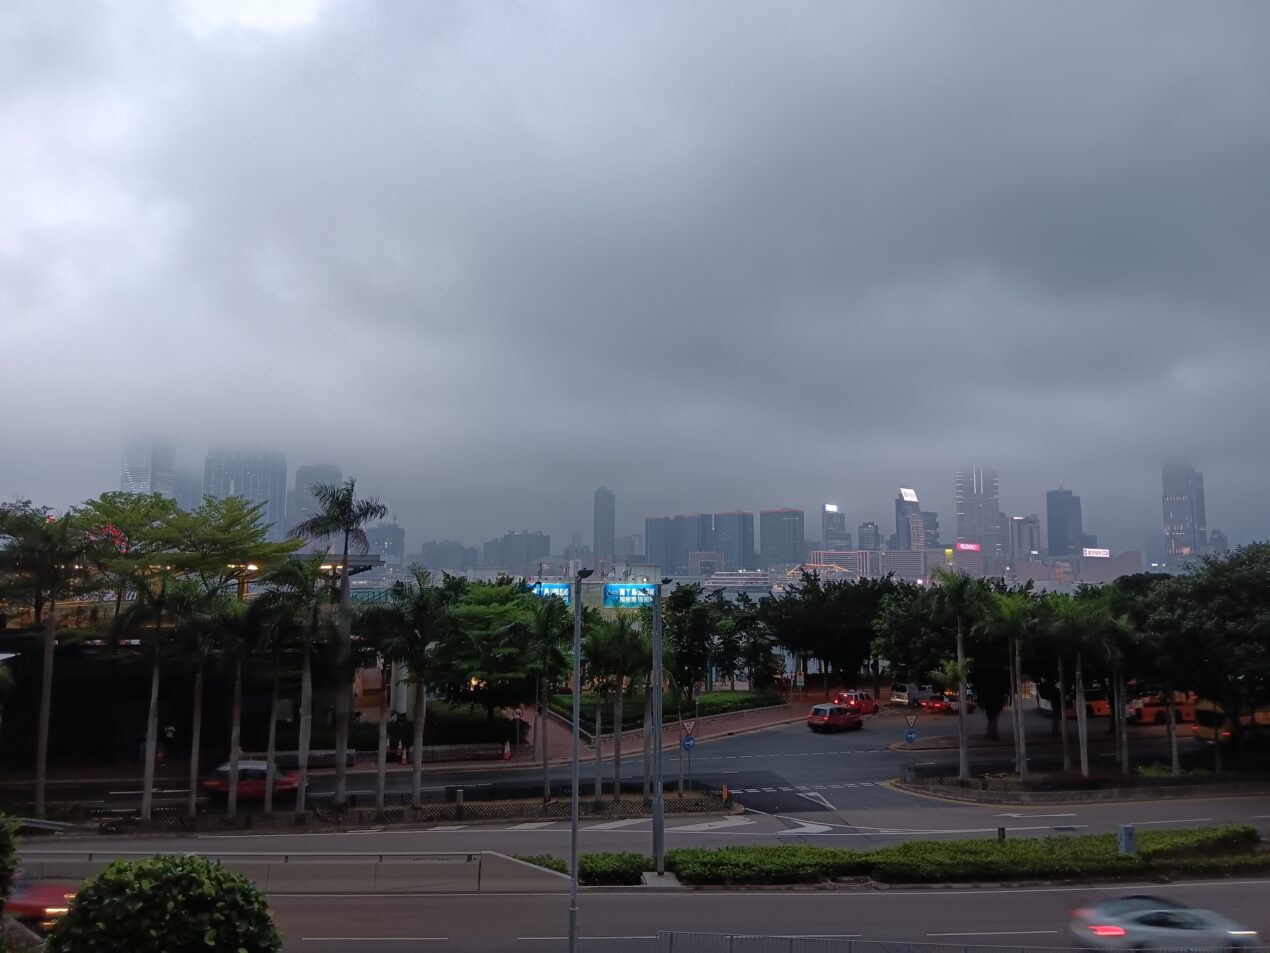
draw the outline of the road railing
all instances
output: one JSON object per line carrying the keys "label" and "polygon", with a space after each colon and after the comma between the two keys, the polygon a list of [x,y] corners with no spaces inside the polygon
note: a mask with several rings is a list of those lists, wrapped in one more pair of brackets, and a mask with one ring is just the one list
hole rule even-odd
{"label": "road railing", "polygon": [[[838,937],[782,935],[718,934],[662,931],[657,934],[657,953],[1060,953],[1079,953],[1081,948],[1069,946],[1008,945],[945,944],[903,941],[869,940],[845,935]],[[1226,949],[1187,948],[1186,953],[1229,953]],[[1172,950],[1152,947],[1159,953],[1183,953],[1182,949]]]}

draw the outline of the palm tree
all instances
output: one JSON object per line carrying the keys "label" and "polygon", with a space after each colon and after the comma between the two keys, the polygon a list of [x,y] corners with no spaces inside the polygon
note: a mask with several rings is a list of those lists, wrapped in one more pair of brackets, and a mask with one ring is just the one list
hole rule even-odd
{"label": "palm tree", "polygon": [[226,653],[232,663],[233,669],[231,704],[231,719],[227,813],[231,817],[236,814],[238,795],[241,748],[242,698],[244,664],[260,647],[265,637],[268,617],[266,603],[252,602],[229,617],[231,624],[227,632]]}
{"label": "palm tree", "polygon": [[618,610],[613,618],[605,622],[609,663],[611,667],[615,693],[613,722],[614,726],[614,800],[619,802],[621,793],[622,735],[623,727],[623,700],[625,693],[626,680],[638,677],[651,667],[651,640],[639,631],[636,625],[636,614],[630,611]]}
{"label": "palm tree", "polygon": [[[1083,671],[1084,653],[1091,638],[1105,629],[1110,620],[1104,605],[1063,595],[1051,596],[1049,619],[1049,630],[1061,657],[1074,654],[1075,709],[1077,724],[1081,777],[1088,777],[1089,769],[1087,722]],[[1059,702],[1061,712],[1065,715],[1067,697],[1060,693]]]}
{"label": "palm tree", "polygon": [[973,624],[978,610],[980,588],[977,582],[967,575],[940,568],[935,570],[934,579],[939,585],[935,593],[935,610],[955,621],[956,633],[956,667],[959,697],[958,711],[959,779],[964,781],[970,778],[966,718],[966,663],[964,642],[966,630]]}
{"label": "palm tree", "polygon": [[391,688],[391,672],[395,649],[399,643],[400,633],[404,626],[404,619],[397,606],[390,603],[386,605],[371,605],[358,612],[356,619],[358,632],[357,655],[358,667],[375,666],[381,673],[381,686],[378,724],[376,806],[379,813],[385,809],[388,729],[388,718]]}
{"label": "palm tree", "polygon": [[[387,507],[374,497],[358,499],[353,478],[341,484],[320,484],[312,486],[312,493],[321,512],[291,528],[291,536],[313,539],[328,539],[342,536],[342,560],[340,566],[340,608],[338,620],[336,668],[342,673],[347,672],[351,653],[351,627],[352,617],[349,561],[350,547],[355,546],[360,553],[365,554],[370,546],[363,528],[371,522],[387,516]],[[339,686],[336,696],[336,787],[333,804],[341,808],[346,802],[346,784],[348,737],[352,704],[352,683],[350,674],[347,684]]]}
{"label": "palm tree", "polygon": [[11,576],[31,597],[37,627],[42,620],[44,625],[39,714],[37,735],[36,788],[35,814],[44,817],[46,803],[47,767],[55,650],[57,642],[57,602],[70,594],[75,587],[86,579],[89,568],[97,563],[104,547],[83,526],[77,511],[73,510],[58,518],[46,509],[34,507],[28,501],[0,506],[0,537],[8,540],[0,550],[0,574]]}
{"label": "palm tree", "polygon": [[6,666],[0,663],[0,725],[2,725],[4,706],[7,700],[11,695],[15,685],[14,677],[11,670]]}
{"label": "palm tree", "polygon": [[537,717],[543,776],[543,803],[550,801],[549,751],[546,732],[549,719],[549,705],[550,689],[555,680],[567,667],[564,648],[571,630],[571,621],[567,606],[563,599],[553,596],[533,597],[527,631],[528,648],[538,680],[538,694],[541,712]]}
{"label": "palm tree", "polygon": [[976,627],[984,633],[1004,638],[1009,648],[1011,689],[1013,697],[1012,720],[1018,770],[1021,779],[1027,775],[1026,738],[1021,696],[1022,648],[1025,639],[1030,637],[1036,622],[1036,603],[1030,592],[1022,588],[1009,591],[991,593],[987,614]]}
{"label": "palm tree", "polygon": [[[602,738],[603,702],[614,681],[614,651],[607,625],[599,625],[591,628],[584,636],[583,653],[585,658],[588,678],[597,697],[594,739],[595,751],[594,802],[598,809],[602,799]],[[620,731],[620,725],[615,731]]]}

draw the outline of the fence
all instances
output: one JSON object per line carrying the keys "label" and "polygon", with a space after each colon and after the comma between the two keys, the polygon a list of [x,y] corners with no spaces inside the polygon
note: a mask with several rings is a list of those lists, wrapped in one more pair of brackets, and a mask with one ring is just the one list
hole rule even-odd
{"label": "fence", "polygon": [[[1081,948],[1026,945],[989,945],[939,944],[901,941],[867,940],[845,937],[839,938],[713,934],[662,931],[657,934],[657,953],[1045,953],[1072,952]],[[1187,953],[1218,953],[1218,950],[1188,949]],[[1156,953],[1184,953],[1180,950],[1161,950]]]}

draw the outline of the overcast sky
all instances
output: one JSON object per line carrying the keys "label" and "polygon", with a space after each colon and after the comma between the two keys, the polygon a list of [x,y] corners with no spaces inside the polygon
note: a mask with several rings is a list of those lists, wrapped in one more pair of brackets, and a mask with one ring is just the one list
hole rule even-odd
{"label": "overcast sky", "polygon": [[510,528],[544,528],[559,551],[575,527],[590,541],[592,489],[603,482],[617,491],[619,533],[640,531],[646,513],[803,505],[814,537],[822,500],[892,531],[895,487],[912,484],[951,532],[954,470],[971,462],[997,465],[1007,512],[1044,512],[1044,492],[1063,482],[1084,498],[1085,526],[1113,548],[1137,548],[1160,528],[1160,460],[1181,455],[1205,472],[1209,520],[1238,542],[1270,536],[1270,374],[1270,5],[1263,2],[705,2],[138,2],[9,0],[0,6],[0,498],[23,496],[60,507],[118,485],[122,442],[151,433],[175,441],[181,465],[199,467],[209,444],[283,450],[291,465],[333,461],[392,503],[410,537],[482,540]]}

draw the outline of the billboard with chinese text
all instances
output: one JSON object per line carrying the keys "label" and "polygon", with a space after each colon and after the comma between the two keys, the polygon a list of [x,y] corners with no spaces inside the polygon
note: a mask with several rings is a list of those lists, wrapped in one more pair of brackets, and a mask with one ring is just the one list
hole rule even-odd
{"label": "billboard with chinese text", "polygon": [[603,608],[637,608],[644,605],[651,605],[657,584],[643,583],[604,584]]}

